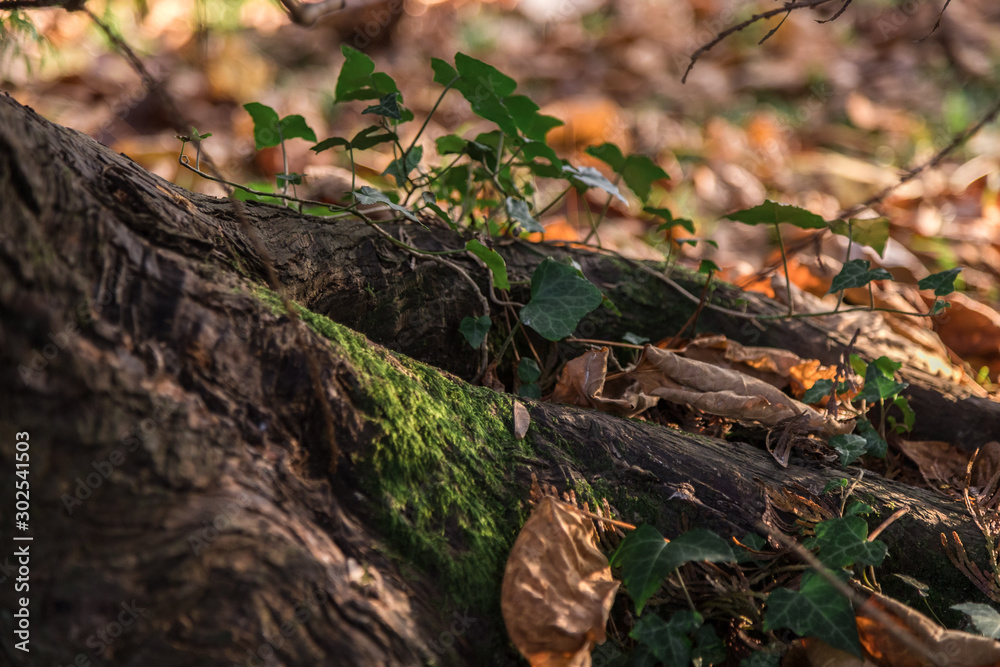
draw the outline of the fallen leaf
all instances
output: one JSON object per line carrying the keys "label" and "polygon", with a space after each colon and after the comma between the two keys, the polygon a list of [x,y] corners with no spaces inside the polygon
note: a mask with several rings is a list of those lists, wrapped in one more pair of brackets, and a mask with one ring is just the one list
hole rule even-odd
{"label": "fallen leaf", "polygon": [[592,646],[605,642],[606,622],[620,582],[612,580],[609,562],[596,546],[596,535],[593,523],[551,496],[545,496],[540,501],[519,534],[507,562],[501,593],[501,610],[510,639],[533,667],[590,667]]}
{"label": "fallen leaf", "polygon": [[853,430],[853,422],[839,422],[792,398],[768,383],[738,371],[683,357],[647,344],[639,361],[632,370],[607,376],[606,369],[608,350],[592,351],[568,363],[562,373],[552,396],[553,401],[585,406],[630,417],[639,414],[657,403],[660,399],[683,404],[710,414],[742,421],[758,422],[767,426],[774,426],[787,419],[803,415],[805,429],[829,436]]}
{"label": "fallen leaf", "polygon": [[[939,659],[944,658],[948,667],[994,667],[1000,664],[1000,643],[989,638],[954,630],[945,629],[926,616],[888,597],[878,594],[874,594],[857,612],[856,618],[861,642],[867,657],[881,667],[921,667],[942,664]],[[905,643],[874,619],[870,611],[875,608],[890,616],[897,626],[925,649],[921,650]]]}

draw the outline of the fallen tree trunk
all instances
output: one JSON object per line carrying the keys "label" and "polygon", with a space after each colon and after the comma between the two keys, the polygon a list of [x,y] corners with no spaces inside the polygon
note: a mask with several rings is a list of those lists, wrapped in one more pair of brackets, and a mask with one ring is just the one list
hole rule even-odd
{"label": "fallen tree trunk", "polygon": [[[30,521],[16,532],[12,512],[0,516],[4,534],[30,535],[30,657],[13,646],[15,618],[2,616],[3,649],[12,663],[159,665],[275,664],[316,665],[514,664],[499,618],[500,579],[508,550],[525,516],[529,475],[609,500],[626,520],[652,522],[668,536],[694,525],[742,537],[765,511],[760,482],[775,488],[797,482],[816,493],[842,470],[792,465],[782,470],[765,451],[613,416],[545,403],[529,403],[532,426],[522,441],[512,434],[513,397],[473,386],[380,346],[344,325],[461,375],[472,376],[477,362],[458,339],[456,322],[475,307],[476,297],[447,268],[403,256],[359,222],[326,223],[271,206],[247,205],[244,213],[265,242],[289,294],[307,308],[296,321],[257,280],[264,265],[241,230],[231,202],[189,193],[150,174],[78,133],[52,125],[5,96],[0,101],[0,428],[5,471],[14,469],[14,440],[29,443]],[[879,573],[902,572],[931,583],[934,611],[983,596],[947,562],[937,539],[941,530],[957,530],[973,555],[984,543],[960,504],[870,474],[858,491],[882,518],[903,504],[913,509],[883,535],[892,555]],[[584,268],[627,314],[623,322],[599,313],[585,324],[600,334],[672,322],[693,307],[654,281],[634,279],[633,266],[581,252]],[[758,344],[792,341],[813,324],[775,325],[749,340],[757,329],[707,313],[702,325]],[[538,260],[538,249],[515,244],[503,248],[512,270],[524,276]],[[321,397],[312,390],[309,357],[321,359]],[[328,441],[320,400],[333,412],[335,443]],[[484,287],[487,275],[470,261],[466,267]],[[13,475],[4,475],[4,498],[13,497]],[[445,243],[448,236],[435,233],[416,242]],[[334,446],[341,455],[335,475],[330,473]],[[686,499],[671,498],[686,483]]]}

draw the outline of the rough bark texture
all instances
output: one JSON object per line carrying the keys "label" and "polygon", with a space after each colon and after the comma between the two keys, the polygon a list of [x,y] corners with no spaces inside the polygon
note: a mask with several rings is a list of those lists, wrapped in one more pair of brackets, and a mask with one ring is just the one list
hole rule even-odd
{"label": "rough bark texture", "polygon": [[[246,205],[246,216],[267,246],[289,295],[309,310],[296,323],[259,284],[263,264],[242,232],[232,203],[182,191],[76,132],[53,126],[4,95],[0,99],[0,428],[5,503],[13,497],[14,434],[30,433],[31,519],[31,655],[13,649],[13,618],[0,615],[3,651],[12,664],[73,664],[160,665],[274,664],[322,665],[516,664],[499,620],[498,598],[504,558],[523,519],[529,475],[606,496],[627,520],[654,522],[668,536],[694,524],[737,537],[752,529],[765,508],[760,482],[777,488],[795,481],[816,492],[843,472],[800,462],[782,470],[761,450],[602,414],[531,402],[532,427],[523,441],[511,435],[512,397],[466,384],[406,357],[419,358],[465,378],[475,374],[477,359],[458,336],[457,321],[480,306],[470,287],[437,262],[411,259],[356,220],[322,221],[272,206]],[[882,535],[892,554],[878,574],[887,587],[899,571],[931,583],[934,611],[982,596],[947,561],[937,539],[942,529],[958,530],[971,554],[982,555],[982,540],[958,503],[869,474],[858,492],[884,518],[902,504],[913,510]],[[576,253],[586,272],[622,308],[622,320],[600,311],[581,325],[581,333],[612,336],[627,330],[657,338],[678,328],[695,306],[635,268],[600,255]],[[997,404],[951,387],[920,369],[908,368],[918,402],[971,445],[1000,438]],[[804,320],[762,329],[707,310],[700,326],[748,343],[777,345],[830,361],[850,335]],[[323,398],[332,408],[341,465],[329,475],[331,450],[308,369],[308,354],[322,360]],[[501,248],[515,278],[525,278],[540,259],[537,248],[511,243]],[[422,247],[458,246],[458,238],[407,229]],[[721,287],[723,300],[745,299],[752,309],[775,311],[777,305]],[[670,497],[684,483],[692,485],[697,502]],[[460,260],[484,287],[487,275],[470,260]],[[0,515],[4,536],[14,532],[12,512]],[[392,354],[347,327],[405,354]],[[13,608],[11,588],[4,587],[5,608]]]}

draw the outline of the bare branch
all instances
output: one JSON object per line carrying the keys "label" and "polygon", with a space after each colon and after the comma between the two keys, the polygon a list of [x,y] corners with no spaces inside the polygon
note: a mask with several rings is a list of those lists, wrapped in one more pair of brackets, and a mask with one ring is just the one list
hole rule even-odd
{"label": "bare branch", "polygon": [[[788,13],[797,9],[818,7],[828,3],[833,0],[800,0],[796,2],[785,2],[782,7],[770,10],[754,15],[748,19],[719,33],[709,42],[705,44],[693,53],[687,68],[681,79],[682,83],[685,83],[688,75],[699,58],[727,37],[748,27],[755,23],[783,13]],[[772,30],[761,42],[766,40],[774,31]]]}
{"label": "bare branch", "polygon": [[294,23],[305,26],[311,26],[320,18],[325,15],[331,13],[344,9],[346,2],[345,0],[321,0],[317,2],[309,3],[301,3],[294,0],[279,0],[288,12],[290,17]]}

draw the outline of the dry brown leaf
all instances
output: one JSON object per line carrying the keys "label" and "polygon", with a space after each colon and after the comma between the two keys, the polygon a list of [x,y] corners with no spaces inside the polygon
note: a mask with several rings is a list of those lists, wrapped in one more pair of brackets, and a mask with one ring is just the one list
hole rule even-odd
{"label": "dry brown leaf", "polygon": [[518,401],[513,401],[513,428],[516,439],[520,440],[524,438],[530,426],[531,420],[529,413],[523,404]]}
{"label": "dry brown leaf", "polygon": [[[881,667],[930,667],[944,663],[950,667],[995,667],[1000,665],[1000,643],[989,638],[958,631],[945,629],[924,615],[886,596],[874,594],[857,613],[856,618],[861,642],[869,659]],[[896,622],[898,627],[907,631],[910,636],[927,649],[922,653],[907,645],[874,620],[870,612],[871,607],[890,615]]]}
{"label": "dry brown leaf", "polygon": [[590,667],[592,646],[605,642],[605,626],[620,582],[613,581],[607,558],[596,548],[594,524],[551,496],[545,496],[540,501],[519,534],[507,562],[501,593],[501,608],[508,634],[515,645],[534,667]]}
{"label": "dry brown leaf", "polygon": [[894,442],[904,454],[917,465],[921,473],[928,482],[935,480],[943,481],[956,486],[960,486],[965,477],[970,454],[962,451],[950,443],[941,441],[919,441],[896,438]]}
{"label": "dry brown leaf", "polygon": [[706,413],[737,420],[758,422],[772,427],[788,419],[804,415],[804,428],[829,436],[853,430],[853,422],[839,422],[788,396],[770,384],[740,372],[691,359],[647,345],[640,360],[632,370],[607,376],[606,369],[608,350],[592,351],[566,364],[552,397],[554,401],[592,407],[604,411],[634,416],[654,405],[661,399],[690,406]]}

